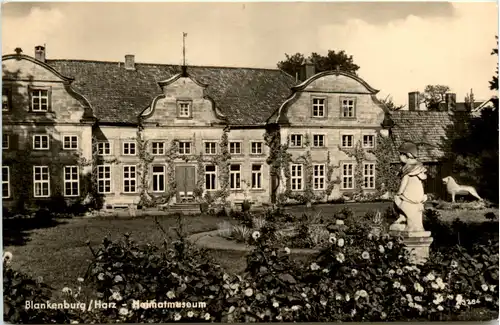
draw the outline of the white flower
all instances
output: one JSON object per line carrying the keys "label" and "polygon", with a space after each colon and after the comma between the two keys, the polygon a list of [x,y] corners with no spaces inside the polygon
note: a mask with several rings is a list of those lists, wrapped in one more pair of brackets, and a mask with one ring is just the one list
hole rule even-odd
{"label": "white flower", "polygon": [[123,281],[123,279],[120,275],[117,275],[116,277],[115,275],[114,282],[119,282]]}
{"label": "white flower", "polygon": [[345,299],[347,301],[351,300],[350,299],[350,298],[349,294],[346,294]]}
{"label": "white flower", "polygon": [[168,291],[167,293],[167,297],[170,299],[174,298],[175,297],[175,293],[172,291]]}
{"label": "white flower", "polygon": [[230,314],[234,312],[235,308],[234,306],[231,306],[228,312]]}
{"label": "white flower", "polygon": [[463,300],[463,296],[460,294],[459,293],[456,297],[456,299],[457,303],[461,303]]}
{"label": "white flower", "polygon": [[290,254],[291,252],[291,251],[288,247],[284,247],[286,248],[284,249],[286,254]]}
{"label": "white flower", "polygon": [[336,256],[337,261],[341,263],[343,263],[345,259],[344,255],[342,253],[338,253]]}
{"label": "white flower", "polygon": [[210,315],[211,314],[207,313],[204,315],[204,319],[206,320],[210,320]]}
{"label": "white flower", "polygon": [[423,299],[419,296],[415,296],[414,299],[416,301],[421,302],[422,300]]}
{"label": "white flower", "polygon": [[104,279],[104,273],[99,273],[98,276],[98,280],[99,280],[103,281]]}
{"label": "white flower", "polygon": [[229,279],[229,275],[225,273],[223,275],[223,280],[226,281]]}
{"label": "white flower", "polygon": [[365,259],[369,259],[370,257],[369,253],[366,251],[365,250],[362,254],[362,258]]}
{"label": "white flower", "polygon": [[488,294],[485,298],[486,301],[491,302],[493,300],[491,296],[489,295]]}
{"label": "white flower", "polygon": [[249,297],[252,296],[253,292],[252,288],[247,288],[244,293],[245,293],[245,295]]}
{"label": "white flower", "polygon": [[338,300],[342,300],[342,298],[343,298],[341,294],[337,293],[336,294],[335,299]]}
{"label": "white flower", "polygon": [[320,302],[321,305],[326,306],[327,302],[326,300],[321,299]]}
{"label": "white flower", "polygon": [[427,276],[425,276],[421,279],[425,282],[428,282],[429,280]]}
{"label": "white flower", "polygon": [[454,298],[454,296],[450,294],[447,296],[448,299],[453,300]]}
{"label": "white flower", "polygon": [[62,290],[63,293],[71,294],[72,290],[70,288],[66,287],[65,286]]}
{"label": "white flower", "polygon": [[324,273],[329,273],[329,269],[326,269],[326,268],[321,271]]}
{"label": "white flower", "polygon": [[454,268],[458,267],[458,263],[456,261],[452,261],[451,263],[451,267]]}
{"label": "white flower", "polygon": [[397,289],[398,288],[400,288],[401,284],[397,281],[396,280],[393,284],[393,287]]}
{"label": "white flower", "polygon": [[128,309],[123,307],[119,309],[119,314],[125,316],[128,314]]}
{"label": "white flower", "polygon": [[320,268],[318,264],[316,263],[312,263],[310,267],[312,271],[313,270],[314,271],[319,269]]}
{"label": "white flower", "polygon": [[84,279],[82,277],[78,277],[77,280],[79,282],[84,282]]}
{"label": "white flower", "polygon": [[435,294],[435,299],[433,301],[434,304],[439,305],[443,300],[444,302],[444,299],[442,295],[440,294]]}
{"label": "white flower", "polygon": [[433,273],[429,273],[427,276],[427,277],[429,280],[430,281],[436,280],[435,279],[435,277]]}
{"label": "white flower", "polygon": [[395,274],[395,271],[391,269],[388,271],[388,272],[390,276],[391,276]]}
{"label": "white flower", "polygon": [[483,290],[484,291],[488,291],[489,287],[488,289],[488,285],[484,284],[482,284],[481,287]]}
{"label": "white flower", "polygon": [[397,269],[396,272],[397,275],[402,275],[403,273],[404,272],[400,269]]}
{"label": "white flower", "polygon": [[387,243],[387,247],[390,251],[393,247],[393,242],[391,241]]}
{"label": "white flower", "polygon": [[352,275],[355,276],[359,273],[358,272],[356,269],[352,269],[351,272]]}
{"label": "white flower", "polygon": [[273,307],[276,308],[280,307],[279,306],[279,303],[276,301],[273,302]]}
{"label": "white flower", "polygon": [[404,292],[407,290],[405,285],[401,285],[400,290]]}
{"label": "white flower", "polygon": [[306,306],[309,310],[311,307],[312,306],[308,303],[307,302]]}
{"label": "white flower", "polygon": [[336,243],[336,239],[335,235],[330,235],[329,240],[329,241],[331,244],[335,244]]}
{"label": "white flower", "polygon": [[115,300],[120,301],[122,300],[122,298],[119,292],[113,292],[112,296],[110,297]]}
{"label": "white flower", "polygon": [[371,233],[368,234],[368,239],[371,240],[373,239],[373,234]]}
{"label": "white flower", "polygon": [[337,244],[339,247],[343,247],[344,245],[344,240],[345,239],[342,238],[338,239]]}
{"label": "white flower", "polygon": [[351,316],[354,317],[355,316],[357,312],[356,313],[356,309],[352,309],[351,312]]}
{"label": "white flower", "polygon": [[439,290],[439,285],[437,283],[433,282],[431,284],[432,288],[437,290],[438,288]]}
{"label": "white flower", "polygon": [[175,313],[174,316],[174,320],[177,321],[181,319],[181,315],[179,313]]}
{"label": "white flower", "polygon": [[414,286],[415,290],[416,290],[421,293],[425,290],[424,289],[419,283],[415,283]]}
{"label": "white flower", "polygon": [[282,320],[282,316],[281,315],[277,315],[276,318],[276,319],[281,321]]}
{"label": "white flower", "polygon": [[384,247],[381,245],[379,245],[379,252],[383,254],[385,251]]}
{"label": "white flower", "polygon": [[380,314],[381,319],[385,319],[387,316],[388,315],[384,312],[381,312],[381,316]]}
{"label": "white flower", "polygon": [[439,277],[437,278],[436,279],[436,283],[439,287],[440,289],[444,289],[446,285],[445,284],[441,278]]}
{"label": "white flower", "polygon": [[193,311],[188,311],[187,316],[190,318],[194,316],[194,315]]}
{"label": "white flower", "polygon": [[3,257],[3,261],[6,263],[10,263],[13,257],[13,254],[12,253],[7,251],[7,252],[4,253]]}
{"label": "white flower", "polygon": [[253,239],[256,240],[259,238],[260,238],[261,235],[259,231],[254,231],[252,234]]}
{"label": "white flower", "polygon": [[360,290],[355,293],[355,300],[356,300],[360,297],[366,298],[367,296],[368,298],[368,293],[364,290]]}
{"label": "white flower", "polygon": [[414,303],[413,302],[409,302],[408,305],[409,307],[414,308]]}
{"label": "white flower", "polygon": [[78,321],[77,320],[73,320],[72,322],[71,320],[71,324],[78,324]]}
{"label": "white flower", "polygon": [[490,285],[489,289],[490,287],[490,291],[494,291],[496,287],[495,285]]}
{"label": "white flower", "polygon": [[300,306],[296,305],[292,306],[291,309],[295,311],[299,309]]}
{"label": "white flower", "polygon": [[409,294],[407,294],[405,295],[407,300],[411,302],[413,301],[412,296]]}
{"label": "white flower", "polygon": [[443,311],[445,309],[440,305],[438,307],[437,305],[437,309],[440,311]]}

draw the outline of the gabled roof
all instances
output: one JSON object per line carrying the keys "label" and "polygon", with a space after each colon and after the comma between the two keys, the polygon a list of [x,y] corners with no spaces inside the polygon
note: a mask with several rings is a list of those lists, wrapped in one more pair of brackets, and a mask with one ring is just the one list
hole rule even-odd
{"label": "gabled roof", "polygon": [[390,118],[394,124],[390,132],[393,142],[393,162],[399,162],[397,150],[402,143],[406,141],[410,141],[418,145],[419,153],[419,159],[423,162],[435,162],[445,157],[449,151],[448,146],[453,137],[461,132],[461,126],[467,119],[469,115],[467,112],[456,112],[452,113],[446,112],[422,111],[416,111],[399,110],[390,113]]}
{"label": "gabled roof", "polygon": [[[111,62],[74,60],[46,60],[48,64],[63,74],[74,78],[72,86],[86,97],[91,103],[97,118],[103,123],[136,123],[138,115],[150,105],[155,97],[161,94],[161,89],[158,82],[167,80],[177,74],[181,73],[181,67],[174,65],[135,63],[135,70],[126,70],[123,63]],[[187,71],[189,75],[200,83],[208,85],[206,89],[206,95],[213,99],[218,110],[227,118],[229,123],[233,125],[258,125],[264,123],[274,110],[282,104],[291,93],[291,88],[295,83],[295,78],[282,71],[273,69],[187,66]]]}

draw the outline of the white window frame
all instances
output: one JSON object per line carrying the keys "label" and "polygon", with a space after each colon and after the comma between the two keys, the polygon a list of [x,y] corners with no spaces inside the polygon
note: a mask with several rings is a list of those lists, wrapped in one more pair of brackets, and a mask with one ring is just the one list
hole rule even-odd
{"label": "white window frame", "polygon": [[[161,141],[152,141],[151,144],[151,154],[157,156],[165,155],[165,142]],[[155,147],[156,144],[156,148]],[[155,151],[156,150],[156,153]]]}
{"label": "white window frame", "polygon": [[[31,90],[30,88],[31,96],[31,111],[36,112],[47,112],[49,111],[50,103],[49,104],[50,97],[49,92],[51,92],[47,89],[32,88]],[[46,100],[46,109],[41,109],[43,108],[42,101],[44,97]],[[35,102],[37,102],[38,100],[39,109],[35,109]],[[42,92],[46,92],[46,96],[42,95]],[[39,92],[39,95],[35,95],[35,92]]]}
{"label": "white window frame", "polygon": [[[304,138],[303,134],[290,134],[290,148],[302,148],[304,144]],[[296,139],[300,139],[300,145],[296,145],[296,142],[298,141],[293,141],[294,136]]]}
{"label": "white window frame", "polygon": [[[341,189],[346,190],[353,190],[355,185],[354,182],[354,163],[350,162],[344,162],[342,163],[341,164]],[[351,179],[351,187],[345,187],[344,184],[344,180],[346,179]],[[346,171],[345,166],[350,166],[350,174],[346,174],[345,171]],[[349,171],[349,169],[346,170]]]}
{"label": "white window frame", "polygon": [[291,164],[290,167],[290,173],[291,179],[290,177],[291,190],[294,191],[302,191],[304,186],[304,179],[303,181],[304,174],[303,169],[304,169],[302,164]]}
{"label": "white window frame", "polygon": [[[39,165],[41,166],[33,166],[33,197],[38,198],[50,197],[50,171],[49,166],[45,166]],[[36,188],[38,183],[41,187],[41,192],[42,194],[38,195],[37,194]],[[48,185],[47,186],[47,195],[43,195],[43,191],[44,184]],[[40,169],[40,180],[36,180],[37,169]],[[43,178],[44,171],[46,171],[47,177],[46,181]]]}
{"label": "white window frame", "polygon": [[[316,190],[323,190],[325,189],[326,177],[326,165],[324,164],[313,164],[313,189]],[[317,188],[316,184],[317,185],[319,186]]]}
{"label": "white window frame", "polygon": [[[123,183],[123,193],[136,193],[137,191],[137,166],[135,165],[124,165],[122,169]],[[126,184],[127,180],[129,183],[129,189],[127,192],[126,188]],[[129,176],[125,178],[126,169],[128,168],[128,172]],[[132,181],[134,190],[130,192],[130,188],[132,187]],[[134,177],[129,177],[133,173]],[[133,168],[133,172],[132,171]]]}
{"label": "white window frame", "polygon": [[[216,141],[204,141],[204,146],[205,154],[208,155],[216,155],[217,153],[218,142]],[[212,150],[212,149],[214,149],[213,153]],[[209,149],[208,151],[206,150]]]}
{"label": "white window frame", "polygon": [[[344,148],[354,148],[354,135],[350,134],[342,134],[341,137],[341,147]],[[351,145],[345,145],[344,141],[344,137],[350,137],[351,139]],[[348,141],[346,141],[346,144],[348,144]]]}
{"label": "white window frame", "polygon": [[[3,134],[2,137],[2,150],[9,150],[10,148],[10,135],[8,134]],[[4,146],[5,145],[7,146]]]}
{"label": "white window frame", "polygon": [[[263,148],[264,146],[262,141],[251,141],[250,144],[250,150],[252,155],[262,155],[264,152]],[[259,153],[258,151],[257,153],[257,149],[260,149]],[[254,153],[254,149],[256,149],[255,151]],[[255,144],[255,148],[254,146]]]}
{"label": "white window frame", "polygon": [[[192,101],[188,100],[179,100],[178,102],[177,100],[178,110],[178,117],[181,118],[191,118],[192,116]],[[184,109],[183,105],[187,105],[187,111],[184,111]]]}
{"label": "white window frame", "polygon": [[[190,141],[179,141],[178,144],[178,150],[179,155],[190,155],[192,152],[192,142]],[[187,147],[186,144],[189,144]],[[188,149],[190,150],[185,150]]]}
{"label": "white window frame", "polygon": [[[63,150],[78,150],[79,146],[79,137],[76,135],[68,134],[70,135],[63,135],[62,139],[63,141]],[[66,138],[68,137],[70,138],[70,142],[69,140],[70,148],[66,147]],[[73,141],[72,142],[74,136],[76,139],[76,147],[74,148],[72,147]]]}
{"label": "white window frame", "polygon": [[[166,169],[165,165],[164,165],[157,164],[152,166],[152,192],[155,193],[161,193],[165,192],[166,188]],[[161,172],[155,172],[155,167],[161,167],[163,171]],[[156,178],[156,182],[157,186],[161,189],[155,189],[155,177]],[[162,175],[163,176],[163,180],[164,181],[160,182],[161,178]]]}
{"label": "white window frame", "polygon": [[[313,134],[312,137],[312,147],[315,148],[325,148],[326,146],[326,135],[324,134]],[[322,145],[315,145],[315,137],[322,137]]]}
{"label": "white window frame", "polygon": [[[2,166],[2,197],[5,198],[9,198],[11,197],[10,180],[10,170],[9,166]],[[7,187],[7,196],[4,196],[3,193],[3,187],[6,183]],[[7,180],[3,178],[4,172],[5,169],[7,171],[6,175]]]}
{"label": "white window frame", "polygon": [[[204,166],[205,182],[204,186],[206,191],[213,191],[217,190],[218,181],[217,180],[217,174],[218,170],[217,169],[217,165],[211,164],[209,164]],[[210,186],[214,188],[207,188],[207,176],[210,176],[210,181],[209,183],[213,186]],[[207,171],[207,169],[205,169],[209,166],[212,166],[216,169],[213,171]]]}
{"label": "white window frame", "polygon": [[[127,156],[135,156],[137,153],[137,145],[136,141],[124,141],[122,144],[122,155]],[[126,151],[127,144],[128,146],[128,153],[124,152]],[[133,153],[131,153],[132,149],[133,147]],[[134,146],[131,146],[132,145]]]}
{"label": "white window frame", "polygon": [[[341,117],[344,118],[355,118],[356,114],[355,110],[356,108],[356,100],[353,98],[341,98]],[[346,109],[351,109],[351,114],[346,115]],[[349,102],[346,104],[343,102],[345,101]],[[351,102],[353,103],[348,103]]]}
{"label": "white window frame", "polygon": [[[375,179],[376,171],[376,167],[374,162],[364,162],[363,165],[363,188],[366,189],[374,189],[376,188]],[[367,166],[372,166],[371,170],[371,174],[367,174]],[[371,186],[366,186],[367,181],[370,182],[370,179],[373,185]]]}
{"label": "white window frame", "polygon": [[[366,134],[362,135],[362,142],[363,148],[374,148],[375,144],[375,135],[371,134]],[[372,138],[371,145],[366,145],[365,142],[365,137],[370,137]]]}
{"label": "white window frame", "polygon": [[[97,168],[97,189],[99,194],[107,194],[112,193],[112,169],[111,165],[98,165]],[[109,181],[109,191],[106,191],[106,185]],[[106,169],[110,170],[109,171],[109,177],[106,177],[106,173],[107,173]],[[100,191],[100,185],[102,181],[102,187],[104,191]],[[99,176],[101,172],[104,177],[100,178]]]}
{"label": "white window frame", "polygon": [[[34,134],[32,138],[33,140],[33,150],[50,150],[50,139],[49,135],[45,134]],[[41,139],[45,137],[47,140],[47,147],[43,147],[41,146],[43,142]],[[36,137],[40,137],[40,148],[37,148],[36,145]]]}
{"label": "white window frame", "polygon": [[[97,145],[98,153],[99,156],[108,156],[112,154],[112,142],[108,140],[109,141],[98,141]],[[106,147],[107,144],[107,149]]]}
{"label": "white window frame", "polygon": [[[232,164],[228,167],[230,167],[230,189],[233,190],[239,190],[243,187],[241,187],[242,179],[242,170],[241,172],[242,167],[241,164]],[[239,168],[239,170],[238,171],[234,171],[232,170],[232,166],[238,166]],[[233,177],[234,179],[234,185],[238,185],[235,187],[231,186],[233,183]],[[238,175],[239,177],[239,178],[237,177]],[[237,181],[238,179],[238,183]]]}
{"label": "white window frame", "polygon": [[[314,118],[322,118],[326,117],[326,98],[313,97],[312,100],[312,105],[311,110],[312,108],[311,116]],[[320,111],[320,109],[322,110],[322,114],[315,114],[315,109],[317,109],[317,113],[321,112]],[[322,103],[315,103],[315,101],[322,101]]]}
{"label": "white window frame", "polygon": [[[236,155],[241,155],[243,152],[242,145],[242,141],[229,141],[229,145],[228,143],[229,149],[229,154]],[[239,151],[234,151],[231,149],[237,149],[235,148],[239,148]],[[234,145],[234,147],[231,146]]]}
{"label": "white window frame", "polygon": [[[258,190],[264,188],[262,187],[263,177],[263,164],[259,163],[257,163],[251,165],[251,189]],[[254,170],[254,166],[258,166],[261,167],[257,170]]]}
{"label": "white window frame", "polygon": [[[79,176],[79,168],[80,167],[72,165],[74,166],[64,166],[63,170],[64,194],[65,197],[78,197],[80,192],[79,181],[80,177]],[[76,188],[78,193],[74,194],[67,194],[68,184],[71,192],[73,188],[72,186],[75,182],[77,184]],[[65,178],[67,177],[66,169],[69,168],[70,170],[70,179]],[[76,169],[76,179],[73,179],[73,169]]]}

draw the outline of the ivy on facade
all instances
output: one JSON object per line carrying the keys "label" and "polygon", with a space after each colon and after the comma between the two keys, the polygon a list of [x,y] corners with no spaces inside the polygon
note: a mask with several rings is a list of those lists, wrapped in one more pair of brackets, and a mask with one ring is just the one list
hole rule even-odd
{"label": "ivy on facade", "polygon": [[393,163],[391,158],[393,157],[393,143],[390,137],[386,137],[378,136],[376,146],[368,151],[375,155],[377,164],[376,165],[376,188],[379,195],[384,195],[386,192],[393,193],[397,192],[398,182],[398,166]]}

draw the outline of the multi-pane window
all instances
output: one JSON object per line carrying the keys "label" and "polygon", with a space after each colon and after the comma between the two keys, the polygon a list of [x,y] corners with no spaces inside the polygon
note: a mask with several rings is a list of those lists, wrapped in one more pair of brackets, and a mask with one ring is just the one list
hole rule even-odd
{"label": "multi-pane window", "polygon": [[10,89],[6,88],[3,88],[2,91],[2,111],[9,111],[10,109]]}
{"label": "multi-pane window", "polygon": [[69,136],[63,136],[63,149],[68,150],[74,150],[78,149],[78,137],[73,135]]}
{"label": "multi-pane window", "polygon": [[354,176],[353,172],[354,166],[352,163],[346,163],[342,164],[342,180],[341,178],[342,185],[342,189],[353,189],[354,187]]}
{"label": "multi-pane window", "polygon": [[325,165],[323,164],[316,164],[314,165],[313,166],[313,181],[314,189],[317,190],[324,190],[325,188]]}
{"label": "multi-pane window", "polygon": [[153,180],[153,192],[164,192],[165,190],[165,166],[161,166],[157,165],[158,166],[153,166],[152,174]]}
{"label": "multi-pane window", "polygon": [[101,155],[110,155],[111,153],[111,145],[109,141],[102,141],[98,142],[98,154]]}
{"label": "multi-pane window", "polygon": [[325,99],[323,98],[313,98],[312,109],[312,116],[315,117],[325,117]]}
{"label": "multi-pane window", "polygon": [[217,152],[217,142],[205,142],[205,154],[210,155],[215,155]]}
{"label": "multi-pane window", "polygon": [[317,134],[313,135],[313,147],[324,147],[325,145],[325,135],[324,135]]}
{"label": "multi-pane window", "polygon": [[353,147],[353,141],[354,143],[353,137],[354,139],[353,135],[342,135],[342,147],[347,147],[345,148]]}
{"label": "multi-pane window", "polygon": [[263,152],[263,143],[261,142],[251,142],[251,153],[254,154],[262,154]]}
{"label": "multi-pane window", "polygon": [[262,164],[253,164],[252,167],[252,175],[251,188],[254,189],[261,189],[262,187]]}
{"label": "multi-pane window", "polygon": [[178,104],[178,116],[184,118],[190,118],[191,116],[191,102],[189,101],[179,101]]}
{"label": "multi-pane window", "polygon": [[104,194],[107,193],[111,193],[111,166],[107,165],[100,165],[98,166],[97,167],[97,175],[98,193]]}
{"label": "multi-pane window", "polygon": [[134,141],[128,141],[123,143],[123,155],[136,155],[136,142]]}
{"label": "multi-pane window", "polygon": [[152,154],[155,155],[164,155],[165,151],[165,143],[163,142],[152,142]]}
{"label": "multi-pane window", "polygon": [[232,154],[241,154],[242,152],[242,143],[238,141],[233,141],[229,143],[229,153]]}
{"label": "multi-pane window", "polygon": [[2,197],[5,198],[9,198],[10,196],[10,170],[8,166],[2,166]]}
{"label": "multi-pane window", "polygon": [[78,196],[79,194],[79,175],[78,166],[65,166],[64,169],[64,195],[67,196]]}
{"label": "multi-pane window", "polygon": [[136,192],[136,166],[134,165],[130,165],[126,166],[123,166],[123,189],[124,193],[132,193]]}
{"label": "multi-pane window", "polygon": [[33,138],[33,149],[38,150],[48,150],[49,148],[49,136],[47,135],[34,135]]}
{"label": "multi-pane window", "polygon": [[2,137],[2,149],[5,150],[9,149],[10,145],[10,136],[7,134],[3,134]]}
{"label": "multi-pane window", "polygon": [[290,166],[291,170],[291,189],[294,190],[302,190],[303,184],[303,166],[300,164],[293,164]]}
{"label": "multi-pane window", "polygon": [[290,147],[302,147],[302,135],[298,134],[294,134],[290,135]]}
{"label": "multi-pane window", "polygon": [[216,190],[216,178],[217,180],[216,166],[214,165],[206,165],[205,168],[205,189],[208,190]]}
{"label": "multi-pane window", "polygon": [[233,189],[241,189],[241,165],[233,164],[234,165],[230,165],[230,188]]}
{"label": "multi-pane window", "polygon": [[187,155],[191,154],[191,142],[185,141],[181,141],[178,143],[179,149],[179,154],[182,155]]}
{"label": "multi-pane window", "polygon": [[363,170],[364,188],[367,189],[374,189],[375,187],[375,164],[373,163],[364,163],[363,166]]}
{"label": "multi-pane window", "polygon": [[50,188],[49,167],[47,166],[33,166],[34,173],[33,177],[34,183],[34,197],[50,197]]}
{"label": "multi-pane window", "polygon": [[47,112],[49,109],[49,92],[48,90],[40,89],[33,89],[31,92],[31,97],[32,111],[37,112]]}
{"label": "multi-pane window", "polygon": [[374,135],[363,135],[363,147],[368,148],[373,148],[374,146]]}
{"label": "multi-pane window", "polygon": [[355,103],[354,99],[342,99],[342,108],[341,106],[342,112],[342,117],[351,118],[351,117],[355,117]]}

